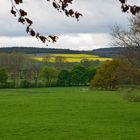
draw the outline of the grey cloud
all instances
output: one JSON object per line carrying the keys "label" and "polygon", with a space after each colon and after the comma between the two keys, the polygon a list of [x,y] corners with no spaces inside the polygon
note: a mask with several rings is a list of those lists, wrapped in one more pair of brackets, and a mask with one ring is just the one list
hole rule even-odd
{"label": "grey cloud", "polygon": [[[73,5],[74,9],[76,9],[82,12],[84,16],[80,18],[80,22],[78,22],[74,19],[67,18],[67,17],[53,9],[51,5],[44,0],[40,1],[36,0],[25,0],[25,4],[23,6],[28,12],[31,19],[33,19],[34,23],[34,27],[36,30],[41,32],[45,34],[54,34],[54,33],[58,34],[79,33],[95,33],[93,32],[106,33],[110,31],[109,27],[113,24],[118,23],[124,26],[128,25],[127,24],[127,17],[128,17],[125,13],[125,17],[120,11],[120,4],[115,0],[106,0],[108,1],[100,0],[96,1],[92,0],[85,0],[75,1]],[[2,12],[0,13],[0,17],[2,20],[2,22],[0,22],[0,34],[1,36],[6,35],[20,36],[25,35],[25,28],[17,23],[17,19],[13,17],[10,13],[10,6],[9,1],[4,1],[2,4],[6,6],[1,7]]]}
{"label": "grey cloud", "polygon": [[[72,7],[73,8],[83,13],[83,15],[78,23],[75,19],[64,16],[64,14],[57,12],[57,10],[52,7],[50,3],[46,2],[46,0],[24,0],[24,4],[21,5],[24,9],[28,11],[29,16],[34,22],[33,27],[37,31],[44,34],[44,35],[49,34],[56,34],[60,36],[60,40],[55,44],[51,44],[50,47],[60,48],[83,49],[92,49],[106,46],[109,42],[110,38],[109,33],[111,32],[110,27],[115,24],[119,24],[123,27],[127,27],[129,14],[125,14],[121,12],[120,7],[120,3],[116,0],[74,0]],[[27,35],[25,31],[25,26],[18,23],[16,18],[10,14],[11,6],[10,1],[6,0],[1,0],[0,3],[1,7],[0,12],[0,46],[15,46],[13,45],[20,46],[38,46],[44,47],[42,43],[38,42],[35,38],[32,38]],[[138,3],[140,0],[131,0],[128,2]]]}

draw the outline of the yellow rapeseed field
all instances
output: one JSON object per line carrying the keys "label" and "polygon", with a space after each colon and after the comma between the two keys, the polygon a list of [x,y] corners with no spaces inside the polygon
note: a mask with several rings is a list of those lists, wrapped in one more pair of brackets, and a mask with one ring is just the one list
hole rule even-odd
{"label": "yellow rapeseed field", "polygon": [[[55,62],[55,58],[58,57],[64,57],[66,62],[79,62],[83,59],[93,60],[94,61],[98,60],[99,61],[103,61],[112,60],[112,58],[102,58],[95,55],[81,54],[48,54],[50,58],[49,61],[51,62]],[[39,61],[43,61],[44,57],[34,57],[32,58]]]}

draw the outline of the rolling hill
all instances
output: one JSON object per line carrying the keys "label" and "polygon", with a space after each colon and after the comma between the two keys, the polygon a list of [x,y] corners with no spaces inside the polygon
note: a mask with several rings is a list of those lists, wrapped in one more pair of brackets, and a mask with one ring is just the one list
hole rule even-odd
{"label": "rolling hill", "polygon": [[124,49],[124,48],[119,47],[107,48],[102,48],[89,51],[82,51],[76,50],[64,49],[48,48],[44,48],[28,47],[0,47],[0,52],[4,52],[8,53],[15,52],[24,52],[22,53],[37,55],[41,55],[41,56],[45,54],[88,54],[95,55],[100,57],[109,58],[115,57],[121,54]]}

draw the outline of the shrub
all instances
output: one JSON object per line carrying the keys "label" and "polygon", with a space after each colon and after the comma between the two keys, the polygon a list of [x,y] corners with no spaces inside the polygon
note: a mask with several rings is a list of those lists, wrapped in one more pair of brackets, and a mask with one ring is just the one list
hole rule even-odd
{"label": "shrub", "polygon": [[132,93],[128,93],[128,94],[124,96],[124,99],[130,102],[140,102],[140,95]]}
{"label": "shrub", "polygon": [[20,82],[20,87],[23,88],[27,88],[31,87],[31,83],[29,81],[25,80],[24,80]]}
{"label": "shrub", "polygon": [[117,69],[120,63],[118,60],[112,60],[114,61],[109,61],[103,64],[97,72],[94,78],[91,82],[91,88],[97,88],[101,89],[114,90],[118,88],[118,82],[119,84]]}
{"label": "shrub", "polygon": [[115,90],[125,85],[134,86],[132,85],[139,86],[140,84],[140,70],[132,65],[122,60],[112,60],[114,61],[109,61],[103,64],[98,70],[94,78],[91,83],[91,87],[110,90]]}
{"label": "shrub", "polygon": [[13,81],[8,81],[7,84],[7,88],[15,88],[15,82]]}

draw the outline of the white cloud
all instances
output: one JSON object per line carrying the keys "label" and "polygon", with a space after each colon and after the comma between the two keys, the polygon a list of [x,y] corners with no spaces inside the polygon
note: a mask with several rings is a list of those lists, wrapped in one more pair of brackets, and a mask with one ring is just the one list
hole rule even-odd
{"label": "white cloud", "polygon": [[39,41],[35,38],[23,36],[24,37],[0,37],[1,46],[3,47],[10,46],[25,46],[30,47],[28,46],[35,47],[42,47],[59,48],[64,48],[78,50],[90,50],[102,47],[108,46],[110,40],[110,36],[107,34],[96,33],[94,34],[77,34],[61,35],[58,40],[57,43],[51,44],[48,45],[50,46],[46,46]]}
{"label": "white cloud", "polygon": [[56,47],[63,48],[64,43],[66,47],[64,48],[70,48],[76,50],[76,49],[81,50],[90,50],[102,47],[108,46],[110,41],[110,36],[107,34],[97,33],[93,34],[94,33],[90,34],[76,34],[68,35],[60,36],[60,40],[55,44]]}

